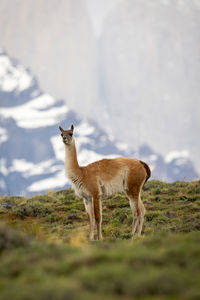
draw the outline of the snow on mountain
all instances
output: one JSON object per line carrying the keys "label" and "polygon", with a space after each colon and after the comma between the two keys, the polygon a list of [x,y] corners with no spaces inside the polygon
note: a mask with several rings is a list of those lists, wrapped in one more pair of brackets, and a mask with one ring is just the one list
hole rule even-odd
{"label": "snow on mountain", "polygon": [[24,104],[20,105],[16,107],[2,108],[0,114],[5,118],[13,118],[18,126],[24,128],[38,128],[52,125],[57,124],[59,119],[61,115],[67,113],[68,108],[64,104],[59,107],[53,107],[57,100],[46,94],[44,94]]}
{"label": "snow on mountain", "polygon": [[168,153],[165,157],[166,164],[167,163],[169,163],[175,159],[187,159],[189,157],[189,153],[185,150],[181,151],[172,151]]}
{"label": "snow on mountain", "polygon": [[0,128],[0,144],[6,141],[7,141],[8,137],[7,135],[7,131],[3,128]]}
{"label": "snow on mountain", "polygon": [[69,127],[72,122],[75,126],[75,136],[78,154],[79,164],[85,165],[101,158],[109,158],[119,156],[128,156],[142,159],[150,164],[152,171],[152,178],[157,178],[165,180],[190,179],[198,177],[189,158],[180,153],[169,154],[165,159],[151,150],[148,146],[142,146],[136,151],[130,148],[127,144],[114,140],[92,120],[82,119],[74,112],[68,109],[68,108],[63,100],[56,100],[51,96],[46,94],[40,89],[36,79],[31,73],[17,62],[9,57],[5,52],[0,51],[0,102],[1,106],[0,113],[0,194],[23,195],[31,195],[37,193],[42,193],[52,189],[61,189],[66,188],[69,184],[64,172],[64,148],[58,128],[58,124],[65,128]]}
{"label": "snow on mountain", "polygon": [[30,75],[22,65],[18,64],[18,65],[14,67],[9,57],[3,54],[3,50],[0,50],[0,53],[4,55],[0,55],[0,87],[2,91],[6,91],[8,92],[14,90],[12,89],[16,89],[20,92],[26,89],[30,86],[32,81],[32,77]]}

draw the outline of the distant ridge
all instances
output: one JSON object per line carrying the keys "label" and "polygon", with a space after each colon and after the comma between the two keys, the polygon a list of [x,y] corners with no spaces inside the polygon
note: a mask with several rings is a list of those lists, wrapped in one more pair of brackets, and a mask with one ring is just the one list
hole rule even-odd
{"label": "distant ridge", "polygon": [[131,146],[116,140],[111,137],[92,120],[86,119],[82,119],[73,111],[68,108],[63,100],[57,100],[42,91],[36,79],[29,70],[25,68],[18,62],[10,58],[5,52],[1,50],[0,55],[0,151],[0,193],[2,194],[30,196],[39,193],[43,193],[52,189],[56,190],[66,188],[69,184],[64,173],[64,148],[59,134],[58,125],[66,127],[73,123],[75,126],[75,132],[79,161],[80,165],[84,165],[104,157],[128,156],[143,160],[150,165],[152,173],[152,178],[157,178],[168,181],[181,180],[190,180],[198,177],[191,162],[188,157],[181,155],[169,155],[166,161],[162,156],[156,153],[147,145],[142,146],[138,149],[132,149]]}

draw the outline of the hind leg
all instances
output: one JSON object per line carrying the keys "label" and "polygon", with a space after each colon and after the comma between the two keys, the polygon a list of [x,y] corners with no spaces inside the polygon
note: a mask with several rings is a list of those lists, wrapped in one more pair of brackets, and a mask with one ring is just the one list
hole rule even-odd
{"label": "hind leg", "polygon": [[133,219],[131,230],[131,234],[134,235],[136,231],[139,224],[139,218],[137,213],[136,210],[135,200],[131,197],[129,195],[129,200],[130,206],[132,211]]}
{"label": "hind leg", "polygon": [[144,220],[144,206],[140,199],[140,192],[141,188],[139,187],[133,187],[127,191],[127,196],[128,194],[129,201],[133,216],[133,221],[132,225],[131,234],[134,235],[136,231],[137,232],[139,236],[140,235],[142,231],[142,228]]}
{"label": "hind leg", "polygon": [[141,200],[141,198],[139,202],[140,210],[139,223],[137,229],[138,236],[139,234],[140,236],[142,231],[144,220],[144,216],[146,211],[143,203]]}

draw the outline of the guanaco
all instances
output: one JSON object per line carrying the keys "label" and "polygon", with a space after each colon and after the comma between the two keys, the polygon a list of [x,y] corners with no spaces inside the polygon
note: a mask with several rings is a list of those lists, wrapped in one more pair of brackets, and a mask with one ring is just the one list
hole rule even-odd
{"label": "guanaco", "polygon": [[124,192],[127,194],[132,212],[133,218],[131,234],[137,233],[139,235],[141,234],[144,220],[145,208],[141,198],[141,191],[144,184],[149,178],[151,175],[150,167],[144,162],[133,158],[121,157],[110,159],[103,159],[84,166],[79,166],[75,143],[73,123],[69,130],[64,130],[60,125],[59,127],[65,148],[65,166],[66,174],[71,183],[76,195],[82,198],[84,203],[85,209],[88,215],[90,226],[89,238],[93,241],[94,237],[95,220],[96,220],[97,230],[97,236],[98,240],[102,239],[102,230],[101,226],[102,222],[102,208],[101,195],[110,195],[117,192]]}

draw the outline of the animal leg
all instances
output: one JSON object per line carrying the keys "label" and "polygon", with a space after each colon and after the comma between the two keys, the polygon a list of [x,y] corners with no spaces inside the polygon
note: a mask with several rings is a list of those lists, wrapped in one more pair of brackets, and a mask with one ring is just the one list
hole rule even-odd
{"label": "animal leg", "polygon": [[93,204],[91,200],[85,199],[84,198],[84,203],[85,209],[87,213],[89,219],[90,225],[90,229],[89,238],[90,240],[94,240],[94,230],[95,222],[94,215]]}
{"label": "animal leg", "polygon": [[97,239],[100,240],[102,239],[102,231],[101,227],[102,221],[102,205],[101,200],[99,196],[95,196],[94,198],[93,196],[94,209],[94,213],[97,226]]}
{"label": "animal leg", "polygon": [[132,225],[131,234],[134,235],[136,231],[137,232],[139,236],[140,235],[142,231],[142,228],[144,220],[144,215],[145,211],[144,206],[140,198],[140,193],[141,187],[136,186],[132,186],[132,188],[127,191],[127,196],[128,194],[130,204],[132,211],[133,217],[133,221]]}
{"label": "animal leg", "polygon": [[131,234],[134,235],[134,233],[135,233],[139,223],[139,219],[138,215],[136,211],[135,205],[135,201],[131,198],[129,198],[129,201],[132,212],[133,218],[132,226],[131,230]]}
{"label": "animal leg", "polygon": [[146,211],[143,203],[141,200],[141,198],[139,202],[140,209],[139,224],[137,230],[138,235],[141,235],[142,230],[144,221],[144,216]]}

